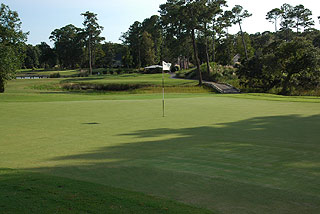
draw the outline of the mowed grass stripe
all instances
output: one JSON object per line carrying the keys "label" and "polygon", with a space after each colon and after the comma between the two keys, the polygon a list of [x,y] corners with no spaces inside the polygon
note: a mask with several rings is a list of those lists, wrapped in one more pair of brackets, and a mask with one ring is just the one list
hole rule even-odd
{"label": "mowed grass stripe", "polygon": [[102,185],[41,174],[15,170],[5,169],[0,169],[0,185],[1,189],[0,200],[0,213],[92,213],[182,213],[212,213],[207,210],[193,207],[172,201],[150,196],[140,193],[109,187]]}
{"label": "mowed grass stripe", "polygon": [[1,145],[0,167],[20,168],[132,190],[165,197],[208,208],[223,213],[317,213],[320,204],[319,193],[319,138],[320,112],[319,103],[273,102],[261,100],[237,99],[219,96],[173,99],[167,101],[166,118],[161,117],[161,99],[141,100],[122,100],[63,102],[17,103],[2,103],[0,110],[6,112],[1,118],[6,124],[0,122],[0,129],[6,140]]}

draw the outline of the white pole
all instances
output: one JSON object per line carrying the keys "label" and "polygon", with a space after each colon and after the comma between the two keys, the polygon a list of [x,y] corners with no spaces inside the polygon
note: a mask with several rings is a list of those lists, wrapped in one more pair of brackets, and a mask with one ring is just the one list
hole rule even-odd
{"label": "white pole", "polygon": [[162,87],[163,91],[162,89],[163,93],[163,98],[162,102],[163,106],[162,104],[163,108],[163,117],[165,117],[165,97],[164,82],[164,71],[162,68]]}

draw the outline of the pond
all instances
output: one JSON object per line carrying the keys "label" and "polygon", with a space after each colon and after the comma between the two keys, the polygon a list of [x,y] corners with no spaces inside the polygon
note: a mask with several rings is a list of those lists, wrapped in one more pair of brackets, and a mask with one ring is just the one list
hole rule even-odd
{"label": "pond", "polygon": [[16,79],[38,79],[47,78],[49,77],[43,76],[17,76]]}

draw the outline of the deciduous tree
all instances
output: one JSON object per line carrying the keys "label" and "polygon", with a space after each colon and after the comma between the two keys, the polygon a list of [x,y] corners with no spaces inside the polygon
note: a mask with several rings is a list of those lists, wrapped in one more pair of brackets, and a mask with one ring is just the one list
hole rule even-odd
{"label": "deciduous tree", "polygon": [[286,95],[291,92],[291,88],[298,85],[307,83],[309,84],[312,83],[307,81],[301,82],[301,81],[309,78],[306,77],[310,76],[311,78],[308,80],[312,81],[319,82],[320,73],[319,68],[319,59],[320,55],[319,50],[312,45],[311,41],[309,41],[304,38],[299,37],[290,42],[281,44],[277,50],[275,54],[276,58],[274,59],[278,61],[280,71],[283,75],[282,87],[281,94]]}
{"label": "deciduous tree", "polygon": [[71,24],[68,25],[59,29],[56,29],[51,33],[50,40],[54,42],[55,49],[60,65],[65,68],[72,68],[76,67],[76,65],[81,63],[81,61],[83,53],[83,38],[82,29],[78,28]]}
{"label": "deciduous tree", "polygon": [[245,53],[246,58],[248,61],[248,54],[246,44],[244,38],[244,34],[242,30],[241,24],[244,19],[249,17],[253,15],[246,10],[243,10],[243,7],[239,5],[235,5],[232,9],[233,15],[234,15],[233,19],[233,23],[239,25],[242,38],[243,45]]}
{"label": "deciduous tree", "polygon": [[300,28],[301,27],[303,27],[305,29],[310,27],[314,25],[314,21],[312,19],[312,11],[306,8],[301,4],[294,7],[292,13],[293,23],[294,21],[293,25],[296,29],[297,33],[299,32]]}
{"label": "deciduous tree", "polygon": [[142,64],[143,68],[145,66],[153,65],[155,62],[155,57],[156,59],[154,45],[151,34],[147,33],[149,32],[144,31],[142,34],[141,49],[141,54]]}
{"label": "deciduous tree", "polygon": [[87,41],[87,45],[89,58],[89,71],[91,76],[92,74],[92,65],[94,64],[95,54],[95,48],[97,44],[104,40],[104,38],[99,36],[101,33],[103,29],[103,27],[99,25],[97,21],[98,21],[97,14],[87,11],[87,12],[80,14],[85,17],[84,18],[84,23],[83,21],[85,37]]}
{"label": "deciduous tree", "polygon": [[27,34],[22,32],[21,27],[21,22],[17,12],[15,11],[11,11],[9,7],[5,4],[1,4],[0,9],[0,69],[0,93],[3,93],[5,90],[5,85],[7,81],[14,77],[15,71],[20,67],[23,60],[23,49]]}
{"label": "deciduous tree", "polygon": [[281,20],[280,27],[281,25],[281,30],[285,32],[286,36],[286,41],[290,40],[289,39],[289,33],[290,29],[294,26],[293,15],[293,8],[290,4],[286,4],[286,3],[281,6]]}
{"label": "deciduous tree", "polygon": [[40,49],[36,46],[34,46],[30,44],[28,45],[26,45],[25,57],[24,60],[23,67],[30,69],[37,68],[40,66],[39,60],[40,56]]}
{"label": "deciduous tree", "polygon": [[[200,27],[200,29],[203,33],[205,40],[205,49],[206,57],[207,71],[209,74],[210,70],[210,64],[209,51],[208,38],[211,33],[212,37],[213,48],[212,53],[213,59],[211,60],[215,61],[215,45],[216,35],[220,33],[222,33],[221,32],[223,28],[222,24],[223,24],[221,17],[217,17],[220,15],[221,16],[223,11],[222,7],[226,5],[226,1],[224,0],[208,0],[208,1],[207,5],[202,8],[204,15],[203,19],[202,30]],[[212,26],[211,31],[209,25],[211,22]]]}
{"label": "deciduous tree", "polygon": [[228,32],[228,28],[232,26],[232,18],[234,17],[232,11],[226,10],[228,11],[224,11],[222,15],[221,13],[220,16],[215,19],[214,18],[213,25],[214,34],[213,37],[213,62],[215,62],[215,47],[216,41],[218,42],[220,38],[226,37],[228,41],[229,34]]}
{"label": "deciduous tree", "polygon": [[[129,52],[132,57],[132,63],[134,67],[139,68],[141,67],[141,41],[142,27],[140,22],[136,21],[129,27],[129,30],[122,35],[120,39],[124,42],[122,43],[127,46]],[[130,61],[129,59],[128,63]]]}
{"label": "deciduous tree", "polygon": [[320,81],[320,50],[312,45],[312,42],[301,37],[295,37],[292,41],[288,42],[281,41],[279,40],[272,43],[263,50],[264,54],[261,56],[254,56],[248,61],[242,64],[238,72],[242,83],[251,88],[257,88],[265,92],[275,87],[280,89],[280,94],[285,95],[289,95],[295,89],[311,89],[317,87]]}
{"label": "deciduous tree", "polygon": [[277,24],[278,24],[277,22],[279,18],[281,18],[282,11],[280,10],[282,9],[276,8],[273,9],[267,13],[266,18],[269,21],[275,24],[275,32],[277,32]]}
{"label": "deciduous tree", "polygon": [[208,22],[209,19],[212,19],[214,11],[209,7],[207,0],[169,0],[164,4],[160,5],[160,11],[162,22],[165,27],[172,35],[177,37],[181,37],[181,35],[187,35],[191,38],[192,42],[193,49],[194,55],[194,61],[196,65],[199,79],[199,85],[203,84],[202,83],[202,77],[200,69],[200,63],[198,55],[198,50],[196,40],[196,32],[203,30],[203,24]]}
{"label": "deciduous tree", "polygon": [[42,42],[38,45],[37,46],[40,51],[39,62],[41,67],[46,68],[51,68],[55,66],[57,62],[57,57],[54,51],[47,43],[43,42]]}
{"label": "deciduous tree", "polygon": [[163,43],[163,39],[161,23],[160,17],[156,15],[154,15],[149,18],[145,19],[142,23],[142,28],[143,32],[145,31],[151,35],[151,38],[154,45],[153,47],[155,55],[154,63],[157,64],[159,64],[162,60],[161,61],[162,56],[161,55],[161,51]]}

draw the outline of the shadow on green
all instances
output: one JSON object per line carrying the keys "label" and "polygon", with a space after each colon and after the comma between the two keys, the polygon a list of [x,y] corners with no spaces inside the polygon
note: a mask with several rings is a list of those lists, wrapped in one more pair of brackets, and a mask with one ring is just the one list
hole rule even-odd
{"label": "shadow on green", "polygon": [[6,169],[0,169],[0,187],[1,191],[0,198],[0,213],[91,213],[147,213],[145,214],[154,213],[211,213],[210,211],[193,207],[179,203],[135,192],[128,191],[97,184],[52,176],[29,172]]}
{"label": "shadow on green", "polygon": [[[222,213],[317,213],[320,209],[320,152],[319,139],[320,115],[305,117],[297,115],[281,116],[258,117],[240,121],[209,126],[175,129],[167,128],[137,131],[132,133],[124,133],[120,136],[126,136],[137,140],[130,143],[124,143],[119,146],[110,147],[103,147],[81,154],[69,156],[63,156],[53,159],[58,165],[54,167],[31,169],[35,171],[92,182],[164,197],[207,208]],[[74,164],[65,165],[67,160]],[[81,164],[75,164],[79,159]],[[65,164],[59,165],[60,160]]]}

